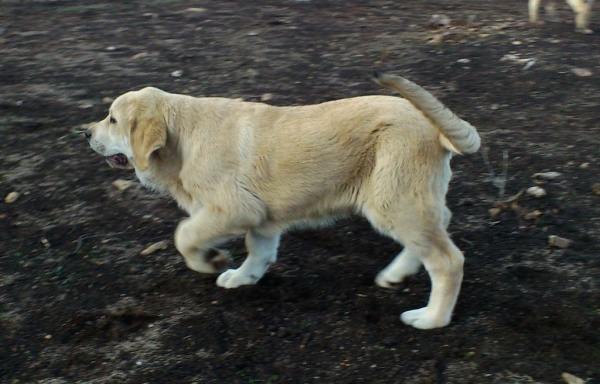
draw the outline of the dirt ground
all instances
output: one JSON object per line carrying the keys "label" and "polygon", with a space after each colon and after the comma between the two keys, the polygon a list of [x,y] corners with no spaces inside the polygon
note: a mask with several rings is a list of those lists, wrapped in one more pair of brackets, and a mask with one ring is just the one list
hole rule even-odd
{"label": "dirt ground", "polygon": [[[560,383],[564,371],[591,382],[600,382],[600,196],[592,191],[600,176],[600,34],[575,35],[572,14],[566,3],[556,2],[556,15],[541,13],[544,26],[528,26],[525,0],[383,1],[190,1],[156,0],[134,2],[1,0],[0,11],[0,194],[21,193],[14,203],[0,202],[0,383]],[[362,219],[344,220],[327,229],[290,232],[283,237],[278,262],[257,285],[227,291],[214,286],[215,276],[204,276],[187,269],[172,243],[174,228],[185,215],[172,201],[142,188],[132,172],[111,169],[89,146],[77,130],[106,116],[111,99],[126,91],[152,85],[169,91],[199,96],[219,96],[284,105],[300,105],[359,95],[390,94],[368,79],[373,69],[401,74],[426,87],[481,132],[487,150],[468,157],[455,157],[448,203],[454,214],[450,228],[454,240],[467,256],[464,284],[451,326],[424,332],[401,324],[399,313],[425,305],[430,283],[424,271],[394,293],[375,287],[373,278],[401,248],[378,234]],[[536,184],[548,193],[539,199],[523,194],[512,203],[497,204]],[[162,239],[170,242],[167,248],[143,257],[139,251]],[[572,240],[567,250],[548,246],[549,234]],[[243,240],[228,244],[239,264],[244,256]],[[450,17],[450,26],[429,26],[433,13]],[[122,192],[112,184],[118,178],[136,183]],[[551,171],[561,176],[545,181],[533,174]],[[591,27],[600,29],[600,11],[595,11]],[[502,194],[503,167],[508,166]]]}

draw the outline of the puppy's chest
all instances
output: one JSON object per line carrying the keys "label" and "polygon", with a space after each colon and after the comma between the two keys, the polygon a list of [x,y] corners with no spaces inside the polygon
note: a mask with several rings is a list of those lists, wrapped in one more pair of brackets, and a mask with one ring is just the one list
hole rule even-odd
{"label": "puppy's chest", "polygon": [[160,173],[156,174],[149,172],[140,172],[136,170],[136,174],[142,185],[146,188],[154,192],[173,198],[181,208],[190,214],[198,209],[198,206],[202,206],[202,201],[200,199],[192,197],[194,195],[193,191],[186,189],[179,178],[170,174],[166,174]]}
{"label": "puppy's chest", "polygon": [[154,176],[149,172],[141,172],[136,169],[136,175],[140,181],[143,186],[155,192],[159,193],[164,194],[168,193],[168,189],[166,185],[161,185],[161,183],[158,183]]}

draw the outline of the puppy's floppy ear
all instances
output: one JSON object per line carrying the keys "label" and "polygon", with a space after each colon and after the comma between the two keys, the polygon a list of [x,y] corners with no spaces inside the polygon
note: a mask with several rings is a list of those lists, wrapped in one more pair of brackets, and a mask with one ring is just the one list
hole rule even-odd
{"label": "puppy's floppy ear", "polygon": [[150,106],[138,104],[130,113],[130,142],[136,167],[141,171],[148,170],[150,157],[153,152],[165,146],[167,139],[167,125],[162,110],[155,105]]}

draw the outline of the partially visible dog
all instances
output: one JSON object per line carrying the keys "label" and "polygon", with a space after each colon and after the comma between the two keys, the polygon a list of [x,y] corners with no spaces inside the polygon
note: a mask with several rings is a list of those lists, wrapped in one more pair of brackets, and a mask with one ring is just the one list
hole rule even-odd
{"label": "partially visible dog", "polygon": [[[207,273],[222,272],[216,282],[219,287],[232,288],[256,283],[276,260],[281,232],[292,227],[320,224],[354,213],[363,214],[377,230],[404,245],[404,249],[375,279],[379,286],[390,288],[417,272],[423,264],[431,278],[432,290],[427,307],[404,312],[400,318],[405,323],[424,330],[448,325],[459,293],[463,274],[463,255],[451,240],[446,230],[452,215],[444,202],[452,172],[449,163],[453,153],[475,153],[481,144],[475,127],[457,117],[428,92],[414,83],[397,76],[376,74],[375,81],[400,93],[407,99],[388,96],[365,96],[300,107],[278,107],[223,98],[200,98],[168,93],[152,87],[127,93],[114,100],[107,117],[85,132],[91,147],[105,157],[112,167],[133,168],[143,184],[152,189],[169,193],[190,216],[181,222],[175,232],[175,244],[190,269]],[[245,234],[248,256],[238,269],[226,269],[230,260],[226,251],[215,248],[228,239]]]}
{"label": "partially visible dog", "polygon": [[[575,20],[576,32],[586,34],[590,34],[594,32],[588,27],[590,19],[593,0],[566,0],[566,1],[575,13]],[[530,22],[534,23],[538,23],[538,14],[540,2],[542,0],[529,0],[528,6]]]}

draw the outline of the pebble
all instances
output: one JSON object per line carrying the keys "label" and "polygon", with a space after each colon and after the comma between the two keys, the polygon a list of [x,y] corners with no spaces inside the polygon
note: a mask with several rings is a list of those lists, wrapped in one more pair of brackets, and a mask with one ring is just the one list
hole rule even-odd
{"label": "pebble", "polygon": [[565,372],[561,375],[564,381],[568,384],[584,384],[587,382],[586,381],[578,377],[571,374]]}
{"label": "pebble", "polygon": [[23,37],[29,37],[42,35],[46,35],[50,32],[48,31],[30,31],[20,32],[16,31],[18,32],[14,32],[15,35]]}
{"label": "pebble", "polygon": [[46,248],[50,248],[51,246],[51,245],[47,239],[45,238],[41,238],[40,240],[44,247]]}
{"label": "pebble", "polygon": [[529,61],[523,68],[523,70],[527,70],[529,69],[535,64],[536,60],[533,59]]}
{"label": "pebble", "polygon": [[131,186],[132,186],[134,182],[126,180],[118,179],[111,184],[115,187],[121,191],[125,190]]}
{"label": "pebble", "polygon": [[501,208],[496,207],[488,210],[489,213],[491,217],[495,217],[496,216],[502,211]]}
{"label": "pebble", "polygon": [[438,26],[449,27],[451,23],[449,17],[443,14],[435,14],[431,16],[429,23],[432,25]]}
{"label": "pebble", "polygon": [[577,76],[582,77],[587,77],[592,76],[592,72],[588,69],[582,68],[574,68],[570,70]]}
{"label": "pebble", "polygon": [[441,44],[443,41],[444,40],[444,36],[442,35],[437,35],[432,37],[428,40],[427,44]]}
{"label": "pebble", "polygon": [[266,93],[261,96],[261,101],[267,101],[272,99],[273,98],[273,94],[269,93]]}
{"label": "pebble", "polygon": [[528,195],[533,196],[537,198],[540,198],[546,195],[547,194],[545,190],[546,189],[541,188],[541,187],[534,186],[527,189],[526,192]]}
{"label": "pebble", "polygon": [[79,108],[83,109],[87,109],[92,108],[95,106],[95,103],[90,101],[88,102],[82,102],[79,104]]}
{"label": "pebble", "polygon": [[183,75],[183,71],[181,70],[177,70],[170,73],[172,74],[169,74],[173,77],[176,77],[177,78],[182,76]]}
{"label": "pebble", "polygon": [[561,176],[562,174],[558,172],[550,171],[551,172],[546,172],[536,173],[532,176],[535,178],[539,178],[547,180],[555,179]]}
{"label": "pebble", "polygon": [[582,163],[579,167],[579,168],[584,169],[586,169],[590,167],[590,163]]}
{"label": "pebble", "polygon": [[195,13],[201,13],[206,12],[206,10],[205,8],[195,7],[186,8],[184,12]]}
{"label": "pebble", "polygon": [[20,193],[13,191],[14,192],[10,192],[5,198],[5,203],[7,203],[9,204],[14,202],[19,198],[20,194]]}
{"label": "pebble", "polygon": [[535,210],[524,215],[524,219],[527,220],[533,220],[541,216],[542,214],[543,213],[539,210]]}
{"label": "pebble", "polygon": [[132,56],[132,58],[133,60],[142,58],[150,55],[146,52],[140,52],[142,53],[138,53]]}
{"label": "pebble", "polygon": [[457,63],[470,63],[471,61],[471,60],[467,58],[465,58],[457,60]]}
{"label": "pebble", "polygon": [[595,194],[600,196],[600,183],[595,183],[592,187],[592,192]]}
{"label": "pebble", "polygon": [[527,64],[534,59],[520,58],[518,55],[514,54],[507,54],[500,58],[500,60],[501,62],[508,61],[515,63],[523,63]]}
{"label": "pebble", "polygon": [[550,235],[548,238],[548,245],[552,247],[563,248],[568,248],[572,243],[572,241],[568,239],[554,235]]}
{"label": "pebble", "polygon": [[109,97],[105,97],[102,99],[102,103],[105,104],[111,104],[114,100],[113,98]]}
{"label": "pebble", "polygon": [[158,242],[151,245],[142,251],[141,250],[140,255],[145,256],[150,254],[158,250],[162,250],[166,249],[168,245],[168,241],[167,240],[163,240],[163,241]]}

